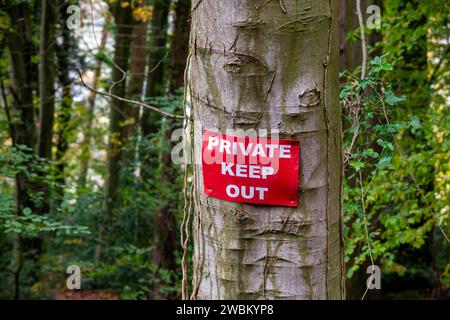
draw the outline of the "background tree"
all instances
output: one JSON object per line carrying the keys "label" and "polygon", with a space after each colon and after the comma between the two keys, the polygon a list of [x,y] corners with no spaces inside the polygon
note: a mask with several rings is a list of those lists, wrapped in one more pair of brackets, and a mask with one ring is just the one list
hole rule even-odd
{"label": "background tree", "polygon": [[[95,108],[97,95],[96,91],[91,91],[87,99],[86,118],[85,126],[83,130],[83,136],[84,134],[83,142],[80,147],[81,149],[80,170],[78,184],[82,189],[86,186],[88,170],[91,158],[91,146],[93,131],[93,125],[95,114]],[[101,77],[103,59],[97,58],[93,69],[92,83],[91,86],[94,90],[97,90],[99,81]],[[102,55],[105,48],[109,33],[108,28],[108,20],[106,20],[105,25],[102,30],[101,36],[98,49],[98,55]]]}
{"label": "background tree", "polygon": [[[164,68],[166,64],[167,50],[167,35],[168,17],[170,5],[170,1],[159,0],[155,0],[153,7],[153,14],[151,24],[151,31],[150,40],[151,44],[149,52],[147,65],[148,67],[145,94],[146,101],[156,102],[154,98],[163,96],[165,92],[165,76]],[[142,170],[141,174],[143,179],[148,179],[154,176],[157,165],[155,154],[149,146],[145,147],[141,147],[141,162]],[[158,131],[159,123],[160,118],[149,110],[144,109],[142,113],[141,126],[143,137],[147,140]]]}
{"label": "background tree", "polygon": [[[156,247],[154,261],[164,268],[169,270],[174,274],[179,273],[179,266],[177,262],[177,247],[179,249],[177,213],[180,209],[179,200],[179,194],[172,192],[173,185],[182,174],[177,165],[172,162],[171,153],[173,144],[171,142],[172,132],[178,128],[181,124],[178,119],[167,119],[162,120],[160,133],[159,170],[159,175],[160,181],[159,192],[160,204],[155,213],[154,224],[158,231],[155,241]],[[186,64],[186,59],[189,50],[190,12],[191,0],[178,0],[175,5],[174,20],[173,24],[174,28],[173,35],[170,42],[170,60],[168,85],[168,92],[170,96],[176,96],[179,90],[181,91],[184,85],[184,79]],[[184,101],[175,103],[175,108],[171,108],[171,112],[181,115],[183,114]]]}
{"label": "background tree", "polygon": [[[36,144],[36,130],[35,125],[32,83],[32,74],[28,69],[31,64],[31,60],[35,49],[31,39],[31,20],[29,3],[22,2],[8,7],[6,11],[11,23],[11,28],[10,32],[6,34],[5,40],[8,46],[9,56],[11,68],[10,72],[11,78],[11,84],[9,88],[12,102],[11,105],[12,109],[8,111],[8,120],[11,124],[10,134],[13,141],[14,145],[21,145],[27,147],[27,152],[33,152]],[[16,216],[21,216],[25,208],[37,209],[37,205],[33,202],[29,190],[36,190],[36,184],[27,176],[22,172],[18,172],[15,176],[15,212]],[[20,283],[21,279],[20,274],[23,267],[23,246],[27,245],[21,236],[18,234],[14,236],[11,264],[10,268],[14,277],[13,297],[16,299],[20,297]],[[4,102],[6,107],[6,99]]]}
{"label": "background tree", "polygon": [[73,100],[71,91],[72,83],[71,75],[74,71],[75,45],[74,39],[66,25],[66,18],[67,10],[71,2],[64,0],[59,0],[57,3],[59,9],[57,13],[58,17],[58,29],[61,42],[59,45],[56,41],[57,73],[58,81],[61,87],[61,92],[62,96],[57,116],[57,124],[56,135],[57,139],[55,157],[58,169],[59,179],[64,184],[64,171],[66,162],[64,158],[69,147],[69,143],[73,134],[71,128],[72,100]]}
{"label": "background tree", "polygon": [[[111,99],[111,105],[109,131],[108,160],[108,165],[105,188],[106,203],[105,208],[105,221],[114,221],[114,209],[118,204],[120,192],[119,186],[120,168],[120,162],[122,158],[122,154],[124,141],[124,122],[126,119],[126,103],[117,99]],[[116,30],[114,35],[115,41],[115,46],[110,93],[123,98],[126,93],[126,74],[129,67],[129,63],[131,39],[133,28],[132,9],[130,5],[123,5],[119,1],[112,4],[111,8],[116,26]],[[105,231],[101,227],[100,234]]]}

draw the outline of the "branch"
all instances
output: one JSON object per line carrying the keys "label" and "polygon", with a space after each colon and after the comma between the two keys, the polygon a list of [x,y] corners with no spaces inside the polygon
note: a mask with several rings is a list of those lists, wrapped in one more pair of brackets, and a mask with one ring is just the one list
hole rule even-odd
{"label": "branch", "polygon": [[191,14],[193,12],[199,7],[203,0],[198,0],[198,1],[194,6],[191,11]]}
{"label": "branch", "polygon": [[139,101],[132,100],[118,96],[113,94],[102,92],[92,88],[85,83],[83,79],[81,71],[77,68],[77,71],[82,85],[92,92],[93,92],[100,95],[112,98],[125,102],[143,107],[159,113],[164,116],[168,118],[181,119],[185,119],[185,116],[176,115],[163,111],[158,108],[144,103]]}
{"label": "branch", "polygon": [[363,15],[361,9],[361,0],[357,0],[356,2],[357,10],[356,15],[357,13],[360,30],[361,37],[362,55],[361,80],[364,80],[366,76],[367,64],[367,45],[366,41],[364,24],[363,19]]}
{"label": "branch", "polygon": [[284,14],[285,13],[286,15],[287,12],[285,8],[282,0],[278,0],[279,4],[280,7]]}

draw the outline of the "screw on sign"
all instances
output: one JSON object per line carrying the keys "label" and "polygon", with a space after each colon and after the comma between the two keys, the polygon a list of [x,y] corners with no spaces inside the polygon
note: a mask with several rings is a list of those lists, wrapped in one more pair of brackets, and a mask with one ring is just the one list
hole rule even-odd
{"label": "screw on sign", "polygon": [[298,190],[299,160],[300,152],[299,141],[269,138],[232,136],[205,130],[203,134],[202,151],[202,165],[203,171],[204,193],[211,197],[233,202],[298,207]]}

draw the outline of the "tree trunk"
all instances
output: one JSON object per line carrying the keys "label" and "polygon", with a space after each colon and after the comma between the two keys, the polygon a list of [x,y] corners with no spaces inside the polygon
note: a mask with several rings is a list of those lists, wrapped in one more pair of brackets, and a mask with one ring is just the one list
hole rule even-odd
{"label": "tree trunk", "polygon": [[[36,141],[36,134],[33,103],[32,78],[32,74],[27,71],[27,66],[31,65],[31,58],[35,51],[31,38],[31,29],[29,11],[29,6],[25,1],[19,4],[8,6],[7,12],[10,18],[14,30],[6,34],[6,38],[10,55],[11,79],[11,83],[10,90],[12,98],[12,108],[11,112],[13,115],[12,131],[14,135],[13,140],[17,145],[23,145],[28,147],[33,152]],[[35,206],[30,194],[36,187],[34,183],[23,173],[18,173],[15,178],[16,215],[21,215],[24,208],[29,208],[35,212]],[[16,235],[14,239],[11,265],[11,269],[14,273],[14,288],[13,298],[17,300],[20,296],[20,278],[23,262],[23,253],[22,255],[24,240],[20,235]]]}
{"label": "tree trunk", "polygon": [[[342,182],[341,122],[338,95],[338,79],[339,61],[337,0],[321,0],[307,1],[293,0],[275,1],[231,0],[227,1],[212,0],[193,3],[191,41],[192,52],[190,81],[193,103],[195,131],[194,135],[195,143],[196,183],[198,209],[194,221],[194,273],[192,299],[344,299],[341,186]],[[200,150],[203,129],[218,129],[220,133],[228,129],[250,129],[279,130],[281,138],[300,140],[301,152],[299,188],[299,206],[295,208],[240,204],[209,198],[201,192],[203,185]]]}
{"label": "tree trunk", "polygon": [[[120,187],[120,172],[121,168],[120,164],[122,157],[124,138],[124,133],[123,124],[126,118],[126,103],[117,99],[112,99],[111,102],[109,130],[108,157],[106,178],[105,185],[105,215],[101,222],[99,230],[99,238],[104,243],[108,243],[108,229],[114,220],[114,211],[117,207],[119,203]],[[125,97],[126,91],[126,73],[129,67],[130,49],[132,32],[133,28],[132,21],[132,10],[130,6],[122,6],[121,2],[115,2],[112,8],[116,28],[115,32],[114,57],[114,64],[112,67],[112,85],[111,94],[121,97]],[[103,259],[103,246],[99,244],[96,248],[95,256],[97,261]]]}
{"label": "tree trunk", "polygon": [[39,91],[40,97],[40,116],[39,125],[38,152],[39,156],[43,158],[51,159],[51,154],[54,118],[55,100],[55,44],[56,40],[55,31],[55,27],[57,14],[56,12],[57,4],[55,0],[42,0],[40,47]]}
{"label": "tree trunk", "polygon": [[[146,82],[145,98],[148,100],[152,98],[164,96],[165,92],[165,77],[164,77],[167,54],[167,36],[168,18],[171,1],[165,0],[156,0],[153,5],[153,15],[151,23],[150,50],[148,57],[148,70]],[[141,126],[143,141],[140,151],[141,163],[141,175],[144,180],[156,179],[157,170],[160,163],[159,155],[155,148],[150,147],[150,140],[159,132],[161,123],[160,116],[144,108],[142,111]],[[152,234],[154,247],[150,257],[151,261],[159,267],[171,270],[176,268],[174,263],[173,254],[173,246],[175,240],[167,237],[167,234],[172,235],[171,230],[175,220],[169,214],[169,219],[160,216],[160,208],[153,215],[153,225],[155,232]],[[154,285],[152,289],[152,294],[155,298],[159,293],[158,285]],[[164,254],[165,250],[172,252],[168,260]]]}
{"label": "tree trunk", "polygon": [[[163,268],[170,270],[173,274],[177,273],[179,266],[177,265],[175,253],[178,247],[177,236],[178,228],[175,214],[179,205],[177,200],[178,195],[174,190],[173,186],[179,172],[176,165],[172,163],[171,156],[171,135],[174,129],[181,126],[182,122],[172,119],[165,119],[162,123],[161,130],[160,145],[161,145],[159,158],[160,160],[160,197],[161,203],[157,210],[154,219],[154,225],[156,230],[154,242],[155,242],[154,262]],[[189,47],[189,35],[190,25],[189,21],[190,9],[190,0],[179,0],[176,5],[174,20],[174,32],[170,47],[171,61],[169,72],[169,94],[175,94],[175,91],[184,85],[184,74]],[[182,105],[176,107],[175,113],[182,113]]]}
{"label": "tree trunk", "polygon": [[[151,46],[148,58],[148,71],[147,75],[145,96],[146,100],[165,95],[164,74],[164,69],[167,50],[167,30],[170,1],[166,0],[155,0],[153,7],[153,17],[151,23]],[[154,112],[144,108],[142,114],[141,123],[142,135],[146,143],[143,143],[141,150],[141,175],[144,180],[150,179],[154,177],[157,166],[157,162],[158,156],[157,152],[150,152],[148,145],[149,139],[159,130],[160,116]]]}
{"label": "tree trunk", "polygon": [[[128,92],[127,96],[131,99],[141,101],[143,92],[143,86],[145,78],[146,56],[146,42],[148,21],[142,21],[134,27],[133,31],[131,49],[131,74],[128,86]],[[129,145],[129,149],[124,154],[124,161],[129,161],[134,159],[135,149],[135,142],[129,140],[137,134],[137,125],[139,121],[139,114],[140,108],[134,105],[129,104],[126,108],[126,114],[127,118],[125,128],[124,139]]]}
{"label": "tree trunk", "polygon": [[[38,147],[38,153],[39,157],[52,160],[52,146],[54,118],[55,104],[55,67],[56,63],[55,56],[56,31],[57,9],[58,3],[54,0],[42,0],[41,14],[40,35],[40,47],[39,54],[40,58],[39,79],[39,95],[40,101],[39,124]],[[50,212],[50,189],[48,183],[44,181],[40,183],[39,189],[43,194],[42,204],[40,210],[40,214],[46,214]],[[39,253],[42,246],[42,240],[37,239],[36,244]]]}
{"label": "tree trunk", "polygon": [[[84,137],[81,146],[80,173],[79,175],[78,186],[82,188],[86,187],[87,178],[87,174],[91,158],[91,154],[90,150],[92,137],[92,128],[94,120],[95,107],[96,97],[96,92],[92,91],[89,95],[88,100],[86,114],[86,123],[83,131]],[[94,68],[91,87],[95,90],[97,90],[99,79],[101,76],[102,59],[96,59]],[[103,51],[105,47],[108,36],[108,21],[106,21],[102,31],[101,39],[99,45],[99,52]]]}
{"label": "tree trunk", "polygon": [[[116,99],[111,99],[111,108],[109,129],[110,135],[108,149],[108,164],[106,182],[106,195],[107,199],[106,212],[107,216],[111,217],[118,200],[120,164],[124,139],[123,121],[125,121],[125,117],[126,103]],[[129,65],[131,38],[133,28],[131,10],[130,6],[123,7],[118,1],[115,5],[114,16],[116,26],[114,62],[119,67],[113,66],[112,77],[112,81],[114,86],[111,92],[115,96],[125,97],[126,91],[126,80],[123,72],[127,72]]]}
{"label": "tree trunk", "polygon": [[11,82],[12,104],[17,113],[18,121],[13,122],[16,143],[25,145],[34,150],[36,139],[36,133],[33,106],[33,98],[31,74],[27,72],[27,66],[31,64],[31,58],[34,52],[33,45],[31,41],[29,19],[29,9],[27,3],[20,3],[9,8],[9,14],[12,24],[15,28],[15,32],[11,32],[7,33],[7,37],[10,55],[11,65]]}
{"label": "tree trunk", "polygon": [[191,0],[178,0],[175,9],[174,24],[173,22],[174,28],[173,37],[171,43],[171,61],[169,71],[169,92],[173,94],[178,89],[184,86],[184,72],[186,65],[186,61],[188,53],[188,49],[190,25],[190,14]]}
{"label": "tree trunk", "polygon": [[71,111],[72,103],[70,70],[72,69],[70,58],[71,52],[74,52],[73,39],[71,35],[71,31],[66,27],[67,9],[70,4],[67,0],[59,0],[59,26],[61,34],[62,43],[56,46],[56,54],[58,61],[58,81],[62,88],[62,95],[58,117],[56,134],[57,139],[55,159],[58,173],[57,178],[63,184],[65,183],[64,172],[66,159],[64,158],[69,146]]}
{"label": "tree trunk", "polygon": [[[347,70],[351,72],[357,67],[360,67],[362,62],[362,57],[361,40],[353,41],[348,39],[348,33],[356,31],[359,27],[356,11],[356,0],[339,0],[339,35],[340,57],[340,71]],[[364,11],[367,7],[367,0],[362,2],[362,7]]]}

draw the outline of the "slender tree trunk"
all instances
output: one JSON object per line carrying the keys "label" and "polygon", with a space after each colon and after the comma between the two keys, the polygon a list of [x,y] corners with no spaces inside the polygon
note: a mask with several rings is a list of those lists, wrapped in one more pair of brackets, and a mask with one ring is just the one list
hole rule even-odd
{"label": "slender tree trunk", "polygon": [[178,0],[176,4],[174,20],[173,24],[174,26],[173,36],[171,42],[171,61],[169,69],[169,93],[175,93],[176,90],[184,86],[184,74],[188,52],[188,48],[190,25],[190,16],[191,0]]}
{"label": "slender tree trunk", "polygon": [[[337,0],[323,0],[305,1],[293,0],[258,2],[251,0],[209,1],[193,2],[191,41],[192,53],[190,83],[192,92],[195,132],[196,187],[198,208],[194,222],[194,274],[192,299],[344,299],[341,202],[342,164],[340,111],[338,97],[338,79],[339,61]],[[223,132],[227,129],[278,129],[281,137],[300,141],[301,149],[299,196],[299,206],[295,208],[263,206],[240,204],[209,198],[202,193],[203,185],[200,150],[203,129],[215,129]]]}
{"label": "slender tree trunk", "polygon": [[[83,141],[81,145],[80,174],[79,175],[78,186],[82,188],[86,187],[87,177],[87,173],[89,168],[91,157],[91,151],[92,130],[94,119],[95,110],[96,94],[93,90],[89,95],[87,103],[86,116],[86,123],[83,131],[84,135]],[[98,82],[101,76],[102,60],[100,59],[96,59],[94,68],[91,87],[96,90],[98,86]],[[99,45],[99,52],[103,51],[105,47],[108,36],[108,22],[107,20],[103,28],[101,38]]]}
{"label": "slender tree trunk", "polygon": [[[339,0],[339,35],[340,57],[340,70],[347,70],[351,72],[357,67],[361,65],[362,61],[361,40],[353,41],[348,39],[349,32],[353,32],[359,28],[358,20],[356,12],[356,0]],[[367,7],[368,0],[362,2],[362,7],[364,11]]]}
{"label": "slender tree trunk", "polygon": [[51,159],[52,149],[52,144],[54,117],[55,103],[55,44],[56,42],[55,29],[57,13],[56,14],[57,2],[54,0],[42,0],[40,47],[40,58],[39,81],[40,85],[39,89],[41,106],[40,109],[39,132],[38,141],[38,153],[40,157]]}
{"label": "slender tree trunk", "polygon": [[[14,119],[12,124],[15,144],[27,146],[33,152],[36,142],[36,132],[33,105],[32,74],[27,71],[27,66],[31,65],[31,58],[35,51],[33,44],[31,40],[29,6],[25,1],[19,4],[8,6],[7,12],[14,30],[6,34],[10,58],[11,82],[10,90],[12,98],[12,108],[11,112]],[[21,215],[24,208],[29,208],[35,212],[35,206],[30,196],[30,192],[37,189],[35,185],[24,173],[18,173],[15,178],[16,215]],[[21,273],[23,262],[23,239],[17,234],[14,239],[11,265],[11,269],[14,273],[14,287],[13,298],[17,300],[20,296],[20,285]]]}
{"label": "slender tree trunk", "polygon": [[66,159],[64,158],[69,146],[71,114],[72,100],[70,71],[72,70],[71,66],[70,55],[75,49],[73,45],[73,39],[70,30],[66,27],[67,9],[70,4],[67,0],[59,0],[59,26],[61,34],[62,43],[56,47],[56,53],[58,61],[58,81],[62,88],[62,95],[60,107],[58,114],[57,129],[56,133],[57,139],[55,159],[58,173],[57,178],[61,183],[65,183],[64,175],[64,171]]}
{"label": "slender tree trunk", "polygon": [[[120,100],[112,99],[111,102],[110,125],[109,129],[110,133],[110,137],[108,149],[108,168],[106,184],[106,195],[108,199],[107,214],[110,216],[118,198],[118,192],[120,164],[119,163],[121,159],[123,143],[123,124],[121,124],[125,119],[125,114],[126,104]],[[122,97],[126,95],[126,81],[123,72],[127,72],[129,65],[131,38],[133,28],[132,26],[131,7],[122,7],[118,1],[114,15],[116,25],[114,62],[119,68],[113,66],[112,77],[112,82],[115,84],[112,90],[112,94]]]}
{"label": "slender tree trunk", "polygon": [[[164,96],[165,92],[165,77],[164,77],[167,54],[167,36],[168,18],[171,1],[165,0],[155,0],[153,7],[153,15],[151,23],[150,44],[150,51],[148,55],[147,72],[145,96],[146,100],[158,97]],[[153,151],[157,148],[150,147],[150,141],[159,132],[161,121],[159,115],[146,109],[142,109],[141,129],[143,140],[140,150],[141,172],[142,178],[146,181],[156,178],[157,171],[160,161],[158,152]],[[153,239],[154,249],[151,254],[150,260],[159,267],[165,268],[169,265],[169,269],[175,269],[170,258],[168,262],[164,260],[163,248],[172,248],[174,241],[171,239],[167,239],[165,230],[170,230],[173,223],[173,219],[166,221],[160,219],[159,210],[153,216],[153,222],[154,230]],[[155,298],[159,293],[159,289],[156,284],[152,289],[152,294]]]}
{"label": "slender tree trunk", "polygon": [[[123,123],[126,118],[125,116],[126,104],[120,100],[112,99],[111,105],[109,131],[108,160],[105,188],[106,201],[104,222],[101,226],[100,231],[100,238],[104,240],[106,236],[105,223],[111,222],[114,210],[118,204],[120,191],[119,179],[120,173],[120,164],[124,140],[124,136]],[[126,6],[122,6],[120,1],[114,4],[113,13],[116,25],[114,62],[116,66],[113,66],[112,77],[113,86],[111,93],[116,96],[125,97],[126,91],[126,79],[124,73],[128,71],[129,65],[131,38],[133,28],[132,13],[130,5]],[[97,251],[97,257],[101,259],[101,252]]]}
{"label": "slender tree trunk", "polygon": [[[164,67],[166,63],[167,53],[167,37],[168,15],[171,1],[165,0],[155,0],[153,7],[153,15],[151,23],[151,45],[147,65],[148,71],[147,75],[145,96],[146,100],[165,95],[164,71]],[[160,116],[149,110],[144,108],[142,111],[141,126],[142,135],[145,140],[141,147],[141,175],[144,180],[154,178],[158,164],[158,156],[157,152],[152,152],[148,146],[151,136],[155,134],[159,129],[160,121]]]}
{"label": "slender tree trunk", "polygon": [[[55,56],[57,12],[57,1],[53,0],[42,0],[41,14],[40,35],[40,47],[39,54],[40,58],[39,79],[39,94],[40,102],[39,123],[38,146],[38,153],[39,157],[51,160],[52,158],[53,131],[55,104],[55,67],[56,63]],[[50,212],[50,190],[49,185],[45,182],[40,182],[40,190],[43,194],[43,198],[42,205],[40,209],[40,214],[46,214]],[[42,251],[42,239],[36,239],[36,243],[38,252]]]}
{"label": "slender tree trunk", "polygon": [[[162,132],[160,140],[161,145],[159,158],[160,160],[160,205],[157,210],[154,219],[155,230],[159,230],[155,235],[155,247],[154,262],[176,275],[178,268],[175,252],[178,246],[177,237],[178,227],[175,214],[179,205],[177,200],[178,194],[173,192],[173,188],[174,182],[180,173],[175,165],[171,162],[171,135],[174,129],[181,126],[182,122],[171,119],[165,119],[162,123]],[[184,74],[189,47],[190,14],[191,0],[178,0],[175,7],[174,26],[174,31],[170,49],[171,59],[169,70],[169,94],[173,94],[184,85]],[[180,104],[175,111],[177,113],[182,113],[182,107]]]}
{"label": "slender tree trunk", "polygon": [[[131,74],[128,86],[128,98],[139,101],[142,100],[143,90],[143,86],[145,78],[146,56],[146,44],[148,21],[142,21],[134,27],[132,36],[133,38],[131,46]],[[129,145],[129,149],[124,154],[124,160],[129,161],[134,159],[135,149],[135,141],[130,141],[131,138],[136,136],[138,127],[140,109],[134,105],[129,104],[126,108],[126,112],[127,118],[125,128],[124,139]]]}

